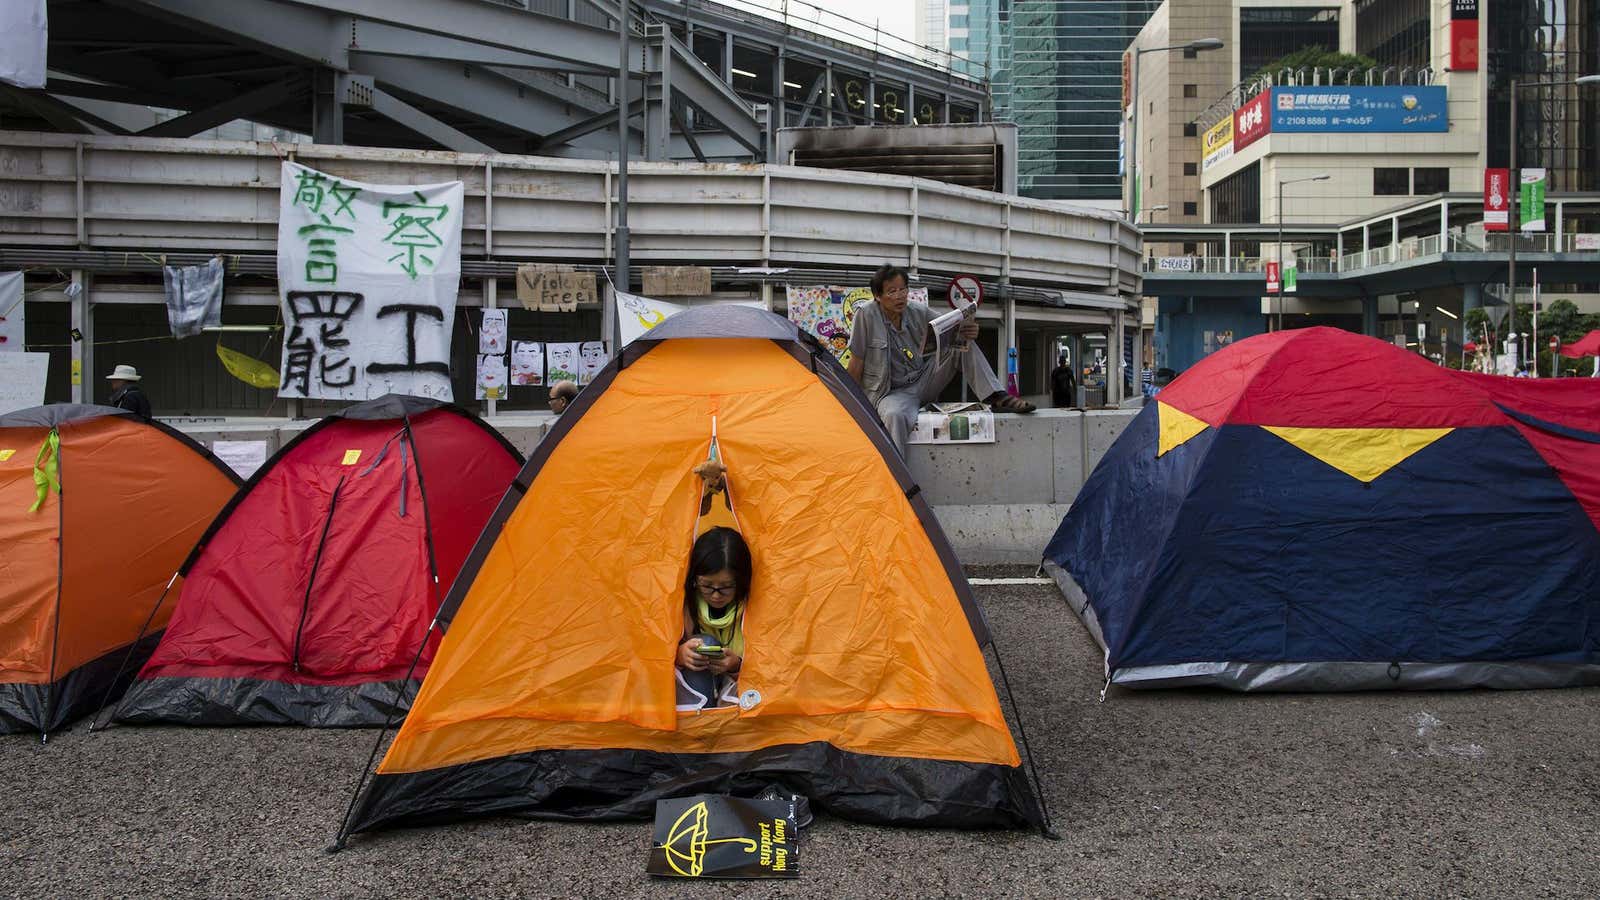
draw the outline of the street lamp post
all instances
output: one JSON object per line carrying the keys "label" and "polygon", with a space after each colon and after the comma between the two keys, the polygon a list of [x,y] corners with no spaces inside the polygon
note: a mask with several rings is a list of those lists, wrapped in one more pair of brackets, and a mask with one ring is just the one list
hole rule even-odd
{"label": "street lamp post", "polygon": [[1132,174],[1132,189],[1129,199],[1129,222],[1138,222],[1140,189],[1138,129],[1140,114],[1139,89],[1139,78],[1142,56],[1148,53],[1182,50],[1199,52],[1220,49],[1224,46],[1224,42],[1216,38],[1205,38],[1182,44],[1153,48],[1135,48],[1130,90],[1133,113],[1130,132],[1129,168]]}
{"label": "street lamp post", "polygon": [[1277,181],[1277,205],[1278,239],[1275,251],[1275,256],[1279,265],[1279,287],[1275,300],[1275,314],[1276,322],[1273,331],[1282,330],[1282,316],[1285,274],[1283,262],[1284,218],[1283,189],[1285,185],[1301,183],[1327,181],[1331,176],[1326,173],[1297,179],[1283,180]]}
{"label": "street lamp post", "polygon": [[1516,284],[1516,258],[1517,238],[1521,232],[1520,211],[1520,174],[1517,160],[1518,92],[1522,89],[1573,85],[1582,86],[1600,85],[1600,75],[1589,75],[1563,81],[1535,82],[1520,84],[1515,78],[1510,80],[1508,143],[1509,168],[1508,239],[1508,320],[1507,335],[1515,332]]}

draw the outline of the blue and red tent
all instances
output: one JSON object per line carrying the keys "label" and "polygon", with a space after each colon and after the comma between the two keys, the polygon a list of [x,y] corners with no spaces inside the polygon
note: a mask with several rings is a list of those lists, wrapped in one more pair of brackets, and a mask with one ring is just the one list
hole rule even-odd
{"label": "blue and red tent", "polygon": [[1600,683],[1600,390],[1590,379],[1514,379],[1450,371],[1384,342],[1327,327],[1257,335],[1209,356],[1171,384],[1135,418],[1091,476],[1045,551],[1045,565],[1105,650],[1107,679],[1131,686],[1212,685],[1241,690],[1336,690],[1381,688],[1544,687]]}

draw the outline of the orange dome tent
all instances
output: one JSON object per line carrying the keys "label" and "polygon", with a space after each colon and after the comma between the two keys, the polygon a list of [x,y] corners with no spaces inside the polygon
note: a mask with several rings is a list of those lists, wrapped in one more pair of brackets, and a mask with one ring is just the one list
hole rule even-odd
{"label": "orange dome tent", "polygon": [[[445,636],[411,710],[367,790],[356,798],[340,834],[493,814],[587,820],[649,817],[656,800],[707,792],[751,795],[772,784],[806,796],[825,812],[866,821],[962,827],[1020,827],[1044,823],[984,661],[991,634],[949,545],[860,391],[828,353],[784,318],[732,305],[681,312],[631,344],[586,388],[532,456],[478,542],[439,614]],[[683,626],[683,588],[702,495],[693,467],[707,458],[713,440],[726,467],[731,512],[754,555],[755,573],[744,621],[745,652],[736,705],[685,713],[675,708],[674,659]]]}
{"label": "orange dome tent", "polygon": [[[121,664],[190,549],[238,487],[238,477],[205,449],[170,427],[113,408],[62,404],[34,408],[0,416],[0,564],[0,733],[36,730],[46,734],[95,709],[112,688]],[[154,648],[165,620],[152,621],[135,655],[146,656]]]}

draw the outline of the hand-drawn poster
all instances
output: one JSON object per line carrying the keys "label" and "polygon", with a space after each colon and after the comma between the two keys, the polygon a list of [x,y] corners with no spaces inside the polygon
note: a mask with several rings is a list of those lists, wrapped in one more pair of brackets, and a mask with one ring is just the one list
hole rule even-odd
{"label": "hand-drawn poster", "polygon": [[[836,286],[786,286],[787,317],[799,327],[817,337],[822,344],[830,349],[843,365],[849,363],[848,339],[856,307],[872,298],[870,289],[865,287],[851,288]],[[928,296],[927,288],[912,288],[909,293],[909,301],[926,304]]]}
{"label": "hand-drawn poster", "polygon": [[506,357],[502,355],[486,355],[477,356],[476,400],[492,399],[499,400],[508,398],[508,381]]}
{"label": "hand-drawn poster", "polygon": [[615,295],[617,299],[620,335],[625,346],[677,313],[681,312],[688,307],[625,292],[617,291]]}
{"label": "hand-drawn poster", "polygon": [[552,384],[558,381],[566,380],[576,382],[580,382],[580,343],[550,343],[546,345],[547,384]]}
{"label": "hand-drawn poster", "polygon": [[585,385],[590,384],[608,362],[609,358],[605,343],[601,341],[587,341],[581,343],[579,361],[579,385]]}
{"label": "hand-drawn poster", "polygon": [[543,385],[545,368],[543,343],[516,341],[512,343],[510,366],[510,381],[511,385],[534,386]]}
{"label": "hand-drawn poster", "polygon": [[479,338],[478,353],[483,354],[505,354],[507,350],[507,309],[483,309]]}
{"label": "hand-drawn poster", "polygon": [[451,401],[450,349],[460,272],[460,245],[464,190],[461,182],[417,186],[367,185],[284,161],[281,172],[278,248],[278,273],[286,326],[279,397],[362,400],[396,392]]}

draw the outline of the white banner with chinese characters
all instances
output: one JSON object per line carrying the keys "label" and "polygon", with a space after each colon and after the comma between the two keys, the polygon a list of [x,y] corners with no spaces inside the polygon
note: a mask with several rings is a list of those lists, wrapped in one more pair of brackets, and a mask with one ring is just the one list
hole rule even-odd
{"label": "white banner with chinese characters", "polygon": [[462,182],[430,185],[372,185],[322,173],[291,162],[282,163],[278,245],[278,274],[286,328],[279,395],[288,398],[364,400],[395,392],[452,401],[450,373],[451,336],[459,281],[464,192]]}

